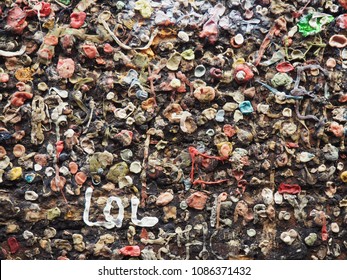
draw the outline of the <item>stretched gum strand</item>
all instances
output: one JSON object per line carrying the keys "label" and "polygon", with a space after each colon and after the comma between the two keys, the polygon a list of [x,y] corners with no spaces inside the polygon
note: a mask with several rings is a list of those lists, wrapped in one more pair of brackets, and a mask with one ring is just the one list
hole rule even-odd
{"label": "stretched gum strand", "polygon": [[152,34],[148,42],[144,47],[140,47],[134,48],[128,46],[119,40],[119,39],[111,30],[102,15],[109,14],[111,13],[109,12],[104,12],[100,14],[98,19],[101,24],[102,22],[103,27],[106,29],[109,34],[120,47],[127,50],[143,50],[148,49],[151,45],[154,39],[158,32],[158,29],[155,29]]}
{"label": "stretched gum strand", "polygon": [[27,46],[23,45],[20,50],[16,51],[13,52],[9,51],[0,50],[0,56],[7,57],[21,56],[21,55],[25,53],[26,49],[26,47]]}
{"label": "stretched gum strand", "polygon": [[100,222],[93,222],[89,221],[89,212],[91,203],[91,199],[93,191],[93,189],[92,187],[88,187],[86,190],[85,195],[85,207],[83,215],[83,221],[89,226],[102,226],[108,229],[111,229],[115,227],[116,225],[114,221]]}
{"label": "stretched gum strand", "polygon": [[[122,226],[122,222],[124,218],[124,208],[121,199],[118,197],[112,196],[108,198],[106,205],[103,211],[105,218],[108,222],[112,222],[118,228],[120,228]],[[117,218],[113,218],[110,212],[112,208],[112,203],[114,200],[117,204],[119,209],[118,210],[118,214]]]}
{"label": "stretched gum strand", "polygon": [[228,159],[224,157],[212,156],[210,156],[203,153],[201,153],[195,148],[191,146],[191,147],[188,148],[188,150],[192,160],[192,165],[190,175],[190,179],[193,185],[202,184],[210,185],[215,184],[223,183],[229,181],[228,179],[219,180],[215,181],[205,181],[200,179],[194,180],[194,170],[195,160],[195,156],[201,156],[207,158],[215,159],[217,160],[224,161]]}
{"label": "stretched gum strand", "polygon": [[140,200],[135,196],[134,195],[131,199],[132,212],[131,215],[131,221],[136,225],[143,227],[151,227],[158,223],[158,221],[159,221],[157,217],[143,217],[141,220],[137,219],[137,212]]}
{"label": "stretched gum strand", "polygon": [[319,120],[316,116],[312,115],[306,115],[304,116],[300,114],[299,109],[299,103],[300,102],[296,101],[295,106],[295,110],[297,117],[301,120],[307,120],[311,119],[317,122],[319,122]]}

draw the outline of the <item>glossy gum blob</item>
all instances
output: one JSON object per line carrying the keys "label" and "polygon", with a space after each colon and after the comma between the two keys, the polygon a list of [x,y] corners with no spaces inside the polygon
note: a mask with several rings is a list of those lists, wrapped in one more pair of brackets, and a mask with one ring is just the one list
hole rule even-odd
{"label": "glossy gum blob", "polygon": [[243,91],[243,95],[248,98],[251,99],[255,96],[256,92],[256,91],[255,87],[251,87],[251,88],[246,89]]}
{"label": "glossy gum blob", "polygon": [[299,185],[295,184],[289,184],[281,183],[278,189],[278,191],[280,194],[284,193],[293,194],[297,194],[301,192],[301,187]]}
{"label": "glossy gum blob", "polygon": [[60,176],[54,176],[56,177],[52,178],[50,185],[52,190],[53,191],[57,192],[63,189],[65,185],[66,181],[66,179],[64,177]]}
{"label": "glossy gum blob", "polygon": [[58,159],[60,155],[64,148],[64,142],[62,141],[58,141],[56,144],[56,158]]}
{"label": "glossy gum blob", "polygon": [[36,163],[42,166],[46,166],[47,164],[48,156],[45,154],[36,154],[34,157],[34,159],[35,163]]}
{"label": "glossy gum blob", "polygon": [[248,101],[244,101],[239,104],[239,108],[243,115],[244,114],[249,114],[253,112],[253,108],[251,102],[247,100]]}
{"label": "glossy gum blob", "polygon": [[187,200],[186,200],[189,207],[199,210],[203,210],[206,204],[208,197],[208,195],[203,192],[197,191],[188,197]]}
{"label": "glossy gum blob", "polygon": [[81,27],[84,23],[86,18],[86,13],[84,12],[73,12],[70,16],[70,26],[77,29]]}
{"label": "glossy gum blob", "polygon": [[332,122],[330,125],[329,130],[337,137],[342,137],[344,134],[344,129],[343,125],[341,125],[336,122]]}
{"label": "glossy gum blob", "polygon": [[25,135],[25,131],[23,130],[19,130],[12,134],[12,136],[16,141],[20,141]]}
{"label": "glossy gum blob", "polygon": [[49,45],[45,48],[40,49],[37,53],[38,57],[45,61],[50,61],[53,57],[53,51],[47,47],[49,47]]}
{"label": "glossy gum blob", "polygon": [[345,171],[341,173],[340,178],[344,183],[347,183],[347,171]]}
{"label": "glossy gum blob", "polygon": [[120,249],[121,254],[125,256],[140,256],[141,252],[140,247],[136,245],[137,246],[126,246]]}
{"label": "glossy gum blob", "polygon": [[197,65],[194,71],[194,73],[195,77],[199,77],[199,78],[205,75],[206,69],[204,65]]}
{"label": "glossy gum blob", "polygon": [[336,20],[336,25],[341,28],[344,29],[346,29],[347,27],[347,14],[343,14],[339,16],[338,16]]}
{"label": "glossy gum blob", "polygon": [[200,101],[201,102],[207,102],[212,101],[215,97],[215,92],[214,88],[213,88],[209,86],[205,86],[203,87],[198,87],[194,92],[194,97]]}
{"label": "glossy gum blob", "polygon": [[22,176],[22,168],[20,167],[15,167],[11,169],[8,174],[8,179],[12,181],[17,180]]}
{"label": "glossy gum blob", "polygon": [[240,171],[236,169],[235,169],[233,170],[232,171],[232,176],[238,181],[240,181],[243,177],[245,173],[243,170],[240,170]]}
{"label": "glossy gum blob", "polygon": [[331,57],[326,61],[326,66],[331,69],[335,67],[337,63],[335,59]]}
{"label": "glossy gum blob", "polygon": [[25,181],[28,183],[32,183],[34,180],[36,176],[36,174],[34,173],[28,173],[30,174],[26,174],[24,177]]}
{"label": "glossy gum blob", "polygon": [[51,46],[56,46],[58,43],[58,37],[53,35],[48,35],[46,36],[45,36],[44,40],[44,44]]}
{"label": "glossy gum blob", "polygon": [[70,162],[69,165],[69,169],[71,173],[72,174],[76,174],[78,170],[78,166],[77,163],[73,162]]}
{"label": "glossy gum blob", "polygon": [[9,80],[9,75],[6,73],[0,73],[0,82],[3,83],[7,83]]}
{"label": "glossy gum blob", "polygon": [[17,107],[18,107],[22,106],[27,99],[31,99],[33,96],[33,94],[26,92],[21,91],[14,93],[11,98],[11,104]]}
{"label": "glossy gum blob", "polygon": [[160,206],[164,206],[171,202],[173,199],[173,195],[169,192],[163,192],[165,193],[161,193],[158,197],[156,201],[156,205]]}
{"label": "glossy gum blob", "polygon": [[347,10],[347,1],[345,0],[338,0],[339,3],[343,8]]}
{"label": "glossy gum blob", "polygon": [[228,136],[229,137],[233,137],[236,133],[236,131],[234,127],[229,124],[225,124],[223,127],[223,130],[224,134]]}
{"label": "glossy gum blob", "polygon": [[38,4],[40,9],[39,9],[38,13],[39,17],[45,17],[49,16],[52,10],[51,11],[51,7],[50,3],[42,2],[41,2]]}
{"label": "glossy gum blob", "polygon": [[247,64],[243,63],[244,64],[238,64],[235,69],[234,72],[234,77],[235,81],[239,84],[244,84],[253,79],[254,75],[253,71],[251,69]]}
{"label": "glossy gum blob", "polygon": [[129,167],[130,172],[137,174],[141,172],[142,168],[142,166],[140,162],[138,161],[134,161],[136,162],[132,162],[130,165],[130,169]]}
{"label": "glossy gum blob", "polygon": [[341,97],[337,100],[342,103],[343,103],[347,102],[347,94],[345,94],[341,95]]}
{"label": "glossy gum blob", "polygon": [[339,34],[334,34],[329,40],[329,45],[333,47],[341,48],[345,48],[343,47],[347,46],[347,37],[343,35]]}
{"label": "glossy gum blob", "polygon": [[113,47],[108,43],[106,43],[103,48],[104,52],[109,54],[110,53],[114,52],[113,51]]}
{"label": "glossy gum blob", "polygon": [[82,49],[84,53],[88,58],[92,59],[96,58],[99,54],[95,46],[93,45],[87,45],[87,44],[82,46]]}
{"label": "glossy gum blob", "polygon": [[23,155],[24,155],[26,150],[24,146],[20,144],[16,144],[13,148],[13,153],[16,158],[17,156],[17,158],[22,156]]}
{"label": "glossy gum blob", "polygon": [[[20,91],[25,91],[25,83],[23,82],[19,82],[17,83],[16,84],[16,88]],[[17,77],[16,78],[17,80]]]}
{"label": "glossy gum blob", "polygon": [[13,254],[15,254],[18,250],[20,247],[18,242],[15,237],[9,237],[7,241],[8,244],[10,248],[10,252]]}
{"label": "glossy gum blob", "polygon": [[83,172],[78,172],[77,174],[76,172],[75,178],[74,176],[76,182],[78,185],[82,185],[87,179],[87,175]]}
{"label": "glossy gum blob", "polygon": [[278,72],[285,73],[289,72],[294,70],[294,66],[290,63],[285,61],[286,62],[282,62],[276,65],[276,69]]}
{"label": "glossy gum blob", "polygon": [[124,146],[129,146],[131,144],[133,136],[133,132],[128,130],[122,130],[122,131],[114,136],[114,138],[120,142]]}
{"label": "glossy gum blob", "polygon": [[202,38],[207,38],[209,42],[209,43],[213,44],[217,41],[218,37],[218,25],[216,20],[213,17],[207,21],[203,26],[203,30],[200,32],[199,37]]}
{"label": "glossy gum blob", "polygon": [[74,74],[75,68],[75,62],[70,58],[62,59],[61,57],[58,61],[57,68],[58,73],[61,78],[70,78]]}
{"label": "glossy gum blob", "polygon": [[0,146],[0,159],[1,159],[6,156],[7,153],[6,150],[3,146]]}
{"label": "glossy gum blob", "polygon": [[156,100],[152,97],[145,100],[141,103],[141,108],[147,111],[151,111],[156,105]]}
{"label": "glossy gum blob", "polygon": [[28,24],[26,21],[26,14],[20,7],[16,6],[8,12],[6,23],[8,27],[9,26],[13,33],[18,34],[22,34],[25,28]]}
{"label": "glossy gum blob", "polygon": [[227,157],[231,156],[233,148],[232,144],[229,142],[223,142],[218,144],[217,143],[217,148],[220,156],[225,158],[229,158]]}

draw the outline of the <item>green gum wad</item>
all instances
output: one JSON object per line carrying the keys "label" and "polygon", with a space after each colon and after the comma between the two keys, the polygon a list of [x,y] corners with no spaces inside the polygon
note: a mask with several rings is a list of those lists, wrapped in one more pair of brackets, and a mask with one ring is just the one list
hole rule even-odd
{"label": "green gum wad", "polygon": [[145,0],[140,0],[135,2],[135,6],[134,9],[139,11],[142,16],[142,17],[146,18],[150,18],[150,17],[152,13],[152,9],[150,5],[149,1]]}
{"label": "green gum wad", "polygon": [[284,73],[276,73],[272,79],[271,80],[272,85],[277,88],[277,87],[282,86],[288,87],[293,81],[293,80],[288,74]]}
{"label": "green gum wad", "polygon": [[319,33],[324,25],[328,24],[334,20],[334,17],[330,15],[321,13],[311,13],[302,17],[297,24],[299,29],[299,31],[304,37],[315,34]]}
{"label": "green gum wad", "polygon": [[97,152],[90,156],[89,161],[90,168],[90,172],[95,173],[96,171],[97,173],[100,168],[105,169],[107,168],[107,166],[111,165],[114,158],[112,154],[106,151],[102,152]]}
{"label": "green gum wad", "polygon": [[47,218],[48,220],[52,220],[60,216],[61,212],[59,208],[57,207],[53,208],[52,208],[47,211]]}
{"label": "green gum wad", "polygon": [[112,166],[106,176],[107,180],[108,180],[114,183],[118,183],[119,179],[126,176],[129,172],[129,170],[127,165],[125,162],[121,162]]}
{"label": "green gum wad", "polygon": [[146,55],[139,53],[137,53],[132,60],[133,63],[138,67],[143,68],[148,66],[149,59],[148,58]]}
{"label": "green gum wad", "polygon": [[59,0],[57,1],[65,5],[70,5],[71,1],[69,0]]}
{"label": "green gum wad", "polygon": [[309,246],[313,246],[317,239],[317,234],[315,233],[310,233],[305,239],[305,243]]}
{"label": "green gum wad", "polygon": [[195,55],[193,50],[192,49],[189,49],[184,51],[181,53],[181,55],[185,60],[193,60],[195,59]]}

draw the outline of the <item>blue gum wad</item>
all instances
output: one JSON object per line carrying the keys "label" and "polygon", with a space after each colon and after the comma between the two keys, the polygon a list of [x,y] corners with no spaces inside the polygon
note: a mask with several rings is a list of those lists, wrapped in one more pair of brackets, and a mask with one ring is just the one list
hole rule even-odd
{"label": "blue gum wad", "polygon": [[302,17],[297,24],[300,33],[305,37],[319,33],[324,25],[328,24],[334,20],[334,17],[330,15],[321,13],[311,13]]}

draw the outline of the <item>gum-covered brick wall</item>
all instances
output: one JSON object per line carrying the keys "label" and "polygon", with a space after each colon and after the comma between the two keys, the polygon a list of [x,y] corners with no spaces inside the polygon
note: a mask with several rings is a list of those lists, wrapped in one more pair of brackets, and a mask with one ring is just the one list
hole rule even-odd
{"label": "gum-covered brick wall", "polygon": [[87,259],[209,259],[347,259],[347,171],[346,167],[347,101],[346,85],[347,71],[347,1],[303,0],[286,1],[272,0],[140,0],[136,1],[58,0],[3,0],[0,4],[0,259]]}

